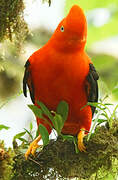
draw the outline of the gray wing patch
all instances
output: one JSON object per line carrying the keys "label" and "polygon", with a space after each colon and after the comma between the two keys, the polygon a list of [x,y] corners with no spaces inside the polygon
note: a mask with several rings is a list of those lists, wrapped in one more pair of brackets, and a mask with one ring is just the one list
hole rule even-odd
{"label": "gray wing patch", "polygon": [[[99,78],[99,77],[98,73],[97,73],[95,68],[93,64],[90,63],[89,66],[89,73],[86,78],[87,81],[89,85],[87,91],[88,93],[87,94],[88,102],[98,102],[98,85],[97,81]],[[92,106],[91,105],[92,112],[92,116],[94,113],[96,108]]]}

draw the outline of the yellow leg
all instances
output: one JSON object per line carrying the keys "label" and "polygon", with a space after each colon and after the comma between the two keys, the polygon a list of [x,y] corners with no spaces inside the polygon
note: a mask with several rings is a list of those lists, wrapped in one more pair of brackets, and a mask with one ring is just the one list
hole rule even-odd
{"label": "yellow leg", "polygon": [[77,139],[78,137],[78,148],[81,152],[83,152],[81,151],[86,152],[86,148],[83,143],[83,139],[85,135],[85,131],[84,130],[86,129],[82,128],[78,134]]}
{"label": "yellow leg", "polygon": [[41,139],[41,135],[39,135],[30,145],[28,149],[25,154],[25,156],[26,160],[31,153],[34,157],[34,155],[35,153],[37,148],[39,147],[38,143]]}

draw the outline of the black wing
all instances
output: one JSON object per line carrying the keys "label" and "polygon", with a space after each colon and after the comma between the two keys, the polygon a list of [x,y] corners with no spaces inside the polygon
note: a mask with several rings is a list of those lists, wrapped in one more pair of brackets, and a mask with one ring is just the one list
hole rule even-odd
{"label": "black wing", "polygon": [[[95,66],[94,68],[93,64],[90,63],[89,66],[89,74],[87,76],[86,81],[87,79],[86,89],[88,100],[88,102],[98,102],[98,85],[97,81],[99,78],[99,76],[95,69]],[[92,117],[94,113],[96,108],[92,106],[91,105],[92,113]]]}
{"label": "black wing", "polygon": [[23,92],[25,97],[27,97],[27,85],[28,87],[30,92],[30,96],[33,103],[35,103],[34,92],[34,86],[32,80],[30,69],[30,63],[28,59],[25,65],[25,69],[23,81]]}

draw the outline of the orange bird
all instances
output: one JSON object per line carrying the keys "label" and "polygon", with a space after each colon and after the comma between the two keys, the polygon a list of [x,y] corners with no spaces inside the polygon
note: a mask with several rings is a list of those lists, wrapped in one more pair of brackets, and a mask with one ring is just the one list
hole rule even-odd
{"label": "orange bird", "polygon": [[[41,101],[47,106],[49,110],[55,111],[58,104],[62,99],[67,102],[69,106],[69,112],[68,117],[66,121],[62,130],[63,134],[77,135],[78,141],[78,147],[80,151],[85,151],[85,147],[83,143],[83,139],[85,135],[89,132],[91,125],[92,119],[95,109],[94,107],[88,106],[82,109],[81,108],[89,102],[98,102],[98,84],[97,86],[98,75],[90,59],[84,50],[87,38],[87,23],[86,18],[82,9],[78,5],[74,5],[70,10],[68,15],[61,21],[50,39],[44,46],[32,54],[25,64],[25,70],[23,82],[23,87],[24,95],[27,96],[27,86],[28,86],[33,103],[37,106],[37,100]],[[38,142],[42,139],[40,133],[39,136],[30,144],[29,148],[25,154],[26,159],[30,153],[34,154],[38,146]],[[37,118],[37,124],[43,124],[47,129],[50,135],[52,129],[48,124],[42,119]]]}

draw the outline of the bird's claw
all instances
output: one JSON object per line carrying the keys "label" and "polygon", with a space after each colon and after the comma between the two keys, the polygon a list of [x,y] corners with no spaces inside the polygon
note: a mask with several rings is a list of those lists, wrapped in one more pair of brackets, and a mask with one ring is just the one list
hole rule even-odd
{"label": "bird's claw", "polygon": [[27,161],[29,155],[32,154],[34,157],[35,155],[35,153],[38,147],[40,147],[40,145],[38,145],[38,141],[39,142],[41,138],[40,134],[30,145],[27,151],[26,150],[25,157]]}
{"label": "bird's claw", "polygon": [[86,152],[86,148],[83,143],[84,142],[79,142],[78,145],[78,149],[82,152]]}
{"label": "bird's claw", "polygon": [[86,152],[86,147],[84,146],[83,139],[85,135],[85,131],[84,130],[86,129],[81,129],[79,133],[78,134],[78,148],[80,151],[81,152]]}
{"label": "bird's claw", "polygon": [[38,149],[39,145],[34,143],[31,143],[28,149],[25,154],[25,158],[28,159],[28,157],[31,153],[34,157],[37,147]]}

